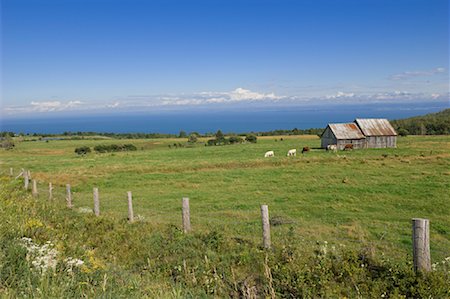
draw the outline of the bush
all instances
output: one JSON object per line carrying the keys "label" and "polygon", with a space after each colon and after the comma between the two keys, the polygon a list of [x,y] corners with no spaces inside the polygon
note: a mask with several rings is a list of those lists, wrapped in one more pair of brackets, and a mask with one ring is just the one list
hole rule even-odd
{"label": "bush", "polygon": [[243,141],[244,140],[240,137],[236,136],[231,136],[228,140],[230,144],[242,143]]}
{"label": "bush", "polygon": [[249,134],[251,135],[247,135],[245,139],[246,141],[252,143],[256,143],[257,141],[257,137],[255,135]]}
{"label": "bush", "polygon": [[197,134],[193,133],[192,132],[189,136],[188,141],[190,143],[196,143],[198,140]]}
{"label": "bush", "polygon": [[210,146],[216,145],[216,139],[210,139],[207,141],[207,145]]}
{"label": "bush", "polygon": [[74,152],[79,155],[86,155],[86,154],[91,152],[91,151],[90,147],[84,146],[82,147],[80,147],[76,148]]}
{"label": "bush", "polygon": [[113,152],[126,151],[135,151],[138,149],[132,144],[126,144],[122,145],[113,144],[109,145],[98,145],[94,147],[94,150],[99,153]]}
{"label": "bush", "polygon": [[15,146],[15,145],[11,137],[9,136],[5,136],[7,137],[1,137],[3,138],[0,143],[0,148],[3,148],[8,150],[14,148]]}

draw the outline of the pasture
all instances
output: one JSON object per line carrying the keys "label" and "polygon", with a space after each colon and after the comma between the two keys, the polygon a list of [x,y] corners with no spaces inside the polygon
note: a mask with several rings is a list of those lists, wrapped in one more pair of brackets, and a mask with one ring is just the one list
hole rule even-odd
{"label": "pasture", "polygon": [[[12,166],[17,174],[20,168],[30,169],[33,179],[37,179],[40,199],[46,200],[48,182],[53,182],[55,205],[63,209],[65,202],[65,185],[71,183],[75,208],[93,208],[92,187],[99,187],[101,215],[119,221],[127,217],[126,191],[133,191],[134,213],[154,229],[163,229],[169,225],[181,226],[181,197],[190,197],[192,227],[194,232],[220,231],[223,235],[259,244],[261,236],[260,204],[267,204],[272,222],[272,243],[276,246],[288,233],[297,236],[305,246],[325,241],[348,246],[368,244],[394,258],[404,258],[411,254],[411,217],[429,218],[431,223],[431,252],[433,260],[441,260],[450,255],[450,136],[413,136],[398,138],[398,149],[376,149],[330,152],[316,149],[301,155],[303,146],[319,147],[321,141],[315,136],[275,137],[259,137],[257,143],[207,147],[200,143],[192,147],[168,148],[174,143],[185,143],[186,139],[121,140],[63,140],[18,142],[14,151],[0,151],[1,170],[6,175]],[[73,152],[77,146],[134,143],[138,151],[99,154],[95,152],[80,157]],[[286,157],[287,150],[297,148],[297,157]],[[275,151],[275,157],[264,158],[264,153],[270,150]]]}
{"label": "pasture", "polygon": [[[7,298],[26,297],[49,298],[85,297],[94,298],[261,298],[445,298],[449,296],[450,268],[450,204],[448,192],[450,185],[450,136],[400,137],[397,149],[376,149],[330,152],[315,149],[321,141],[315,136],[277,137],[259,138],[257,143],[206,147],[201,143],[191,147],[174,148],[173,144],[187,142],[179,139],[129,140],[66,140],[17,142],[14,150],[0,151],[0,245],[0,296]],[[430,218],[432,272],[415,275],[412,267],[411,219],[415,217]],[[75,147],[134,143],[138,151],[79,155],[74,153]],[[30,169],[32,178],[38,181],[39,196],[35,198],[23,188],[23,179],[15,180],[8,176],[10,167],[14,167],[16,176],[21,168]],[[269,205],[272,247],[263,250],[260,204]],[[189,197],[192,231],[184,235],[181,228],[181,197]],[[127,220],[127,191],[132,191],[135,220],[131,225]],[[100,190],[100,217],[92,214],[94,186]],[[65,200],[65,184],[71,184],[74,208],[68,210]],[[48,200],[48,182],[54,184],[53,200]],[[298,156],[286,157],[288,150],[295,148]],[[273,149],[275,157],[264,158],[264,154]],[[302,155],[299,150],[307,146],[313,149]]]}

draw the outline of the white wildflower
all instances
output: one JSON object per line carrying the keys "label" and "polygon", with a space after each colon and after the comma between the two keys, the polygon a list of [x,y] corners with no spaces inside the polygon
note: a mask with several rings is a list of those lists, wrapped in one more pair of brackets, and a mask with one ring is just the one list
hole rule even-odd
{"label": "white wildflower", "polygon": [[84,207],[80,207],[76,210],[80,213],[93,213],[93,212],[92,208]]}
{"label": "white wildflower", "polygon": [[69,257],[64,260],[64,261],[67,267],[66,271],[69,273],[72,273],[75,267],[76,268],[81,267],[84,263],[84,261],[76,258]]}
{"label": "white wildflower", "polygon": [[139,214],[135,216],[134,219],[136,221],[140,222],[145,221],[145,217]]}
{"label": "white wildflower", "polygon": [[22,246],[27,249],[27,260],[31,262],[32,266],[37,270],[44,273],[49,269],[54,270],[57,264],[57,257],[58,253],[54,246],[52,242],[48,241],[43,245],[39,245],[34,243],[30,238],[23,237],[21,240]]}

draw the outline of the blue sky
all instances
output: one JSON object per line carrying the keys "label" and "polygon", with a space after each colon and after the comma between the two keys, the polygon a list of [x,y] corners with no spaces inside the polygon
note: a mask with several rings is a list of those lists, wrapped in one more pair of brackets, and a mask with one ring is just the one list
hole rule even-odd
{"label": "blue sky", "polygon": [[203,106],[219,109],[223,107],[274,106],[360,102],[402,102],[449,101],[449,5],[447,0],[341,0],[275,1],[225,0],[193,1],[93,0],[1,0],[2,115],[96,111],[118,111],[173,109],[193,109]]}

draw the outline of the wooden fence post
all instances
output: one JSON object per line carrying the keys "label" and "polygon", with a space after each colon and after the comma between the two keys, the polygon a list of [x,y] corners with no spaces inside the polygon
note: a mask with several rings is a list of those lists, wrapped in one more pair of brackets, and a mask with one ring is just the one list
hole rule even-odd
{"label": "wooden fence post", "polygon": [[183,232],[186,233],[190,231],[191,230],[190,217],[189,198],[185,197],[182,200],[182,218]]}
{"label": "wooden fence post", "polygon": [[25,190],[28,190],[29,183],[29,179],[28,172],[25,171],[23,175],[24,175],[24,186]]}
{"label": "wooden fence post", "polygon": [[100,214],[100,210],[99,193],[98,188],[93,188],[93,192],[94,206],[94,212],[95,216],[99,216]]}
{"label": "wooden fence post", "polygon": [[271,245],[270,226],[269,217],[268,206],[266,205],[261,205],[261,214],[263,233],[263,247],[266,249],[270,249]]}
{"label": "wooden fence post", "polygon": [[412,223],[413,254],[414,270],[416,272],[427,272],[431,270],[430,246],[429,241],[429,219],[413,218]]}
{"label": "wooden fence post", "polygon": [[14,173],[13,168],[10,168],[10,176],[13,177],[14,177]]}
{"label": "wooden fence post", "polygon": [[36,180],[32,180],[32,195],[35,197],[39,196],[38,195],[37,184]]}
{"label": "wooden fence post", "polygon": [[67,184],[66,187],[66,196],[67,206],[68,208],[72,208],[73,207],[72,200],[71,188],[70,184]]}
{"label": "wooden fence post", "polygon": [[134,215],[132,203],[132,192],[130,191],[127,192],[128,206],[128,219],[130,223],[134,222]]}
{"label": "wooden fence post", "polygon": [[52,190],[53,192],[53,187],[51,181],[49,184],[49,200],[52,200],[53,199]]}

